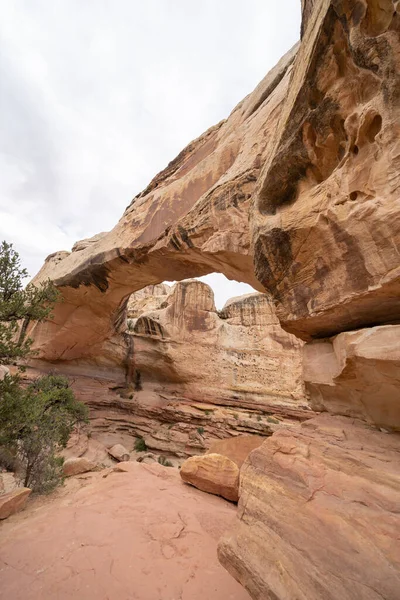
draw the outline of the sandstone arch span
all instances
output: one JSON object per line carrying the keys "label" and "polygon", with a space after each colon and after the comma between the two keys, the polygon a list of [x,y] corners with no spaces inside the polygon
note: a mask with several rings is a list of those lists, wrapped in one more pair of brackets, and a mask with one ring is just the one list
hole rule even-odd
{"label": "sandstone arch span", "polygon": [[119,329],[125,301],[131,293],[150,284],[204,275],[211,272],[220,272],[229,278],[248,283],[257,290],[264,291],[254,274],[248,222],[251,196],[261,168],[266,159],[288,87],[290,70],[296,51],[294,47],[264,79],[255,90],[236,107],[228,118],[211,128],[185,148],[128,206],[119,222],[111,231],[76,244],[71,253],[59,252],[48,257],[36,280],[50,276],[61,292],[64,301],[56,307],[53,321],[35,327],[31,332],[40,357],[48,361],[73,360],[101,354],[102,345]]}

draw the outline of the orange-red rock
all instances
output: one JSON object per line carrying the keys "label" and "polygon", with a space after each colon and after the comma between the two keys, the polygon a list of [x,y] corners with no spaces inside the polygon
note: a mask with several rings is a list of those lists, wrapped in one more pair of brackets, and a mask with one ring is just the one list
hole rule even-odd
{"label": "orange-red rock", "polygon": [[240,469],[242,465],[251,451],[259,447],[264,442],[266,438],[260,436],[240,435],[238,436],[215,441],[211,444],[207,454],[214,453],[222,455],[228,458],[235,463]]}
{"label": "orange-red rock", "polygon": [[399,190],[400,155],[399,44],[400,16],[393,0],[360,0],[353,2],[342,0],[306,1],[303,5],[306,20],[303,38],[294,63],[290,84],[271,148],[256,185],[251,223],[254,248],[256,275],[275,300],[281,322],[285,328],[306,340],[332,336],[348,330],[398,322],[400,318],[400,271],[399,264],[400,230]]}
{"label": "orange-red rock", "polygon": [[93,473],[83,482],[76,479],[71,480],[53,496],[44,500],[37,498],[24,513],[2,523],[0,538],[0,600],[53,600],[128,600],[136,598],[142,600],[169,600],[183,598],[194,600],[248,600],[248,594],[218,563],[216,549],[218,538],[231,525],[236,509],[223,499],[203,493],[182,483],[176,469],[132,463],[120,463],[118,467],[132,466],[130,472],[114,472],[104,479],[101,473]]}
{"label": "orange-red rock", "polygon": [[63,468],[63,473],[65,477],[69,477],[83,473],[91,471],[97,467],[95,463],[83,457],[76,458],[70,458],[64,461]]}
{"label": "orange-red rock", "polygon": [[271,140],[276,129],[282,105],[287,95],[291,65],[295,54],[294,48],[233,111],[227,119],[217,124],[187,146],[129,205],[116,226],[109,232],[78,243],[70,254],[57,252],[49,257],[35,281],[50,277],[60,289],[64,301],[55,307],[53,323],[35,325],[31,333],[40,356],[48,360],[92,359],[103,354],[103,345],[109,342],[119,325],[130,294],[146,286],[168,280],[179,280],[216,271],[222,272],[229,278],[247,282],[256,289],[263,290],[254,275],[248,223],[248,216],[252,195],[259,172],[269,153]]}
{"label": "orange-red rock", "polygon": [[232,501],[237,502],[239,497],[239,482],[240,470],[236,463],[225,456],[213,453],[202,456],[193,456],[186,460],[181,466],[180,473],[182,480],[205,492],[221,496]]}
{"label": "orange-red rock", "polygon": [[304,377],[313,408],[318,411],[326,410],[332,414],[338,414],[361,418],[367,422],[389,430],[400,431],[400,325],[392,325],[367,328],[356,331],[342,333],[330,340],[318,341],[308,344],[304,348]]}
{"label": "orange-red rock", "polygon": [[23,487],[24,488],[18,488],[12,491],[7,493],[0,496],[0,520],[6,519],[10,516],[23,509],[25,506],[29,496],[31,493],[31,489]]}
{"label": "orange-red rock", "polygon": [[400,437],[379,432],[354,419],[322,415],[290,431],[280,430],[250,454],[241,471],[241,491],[236,525],[219,544],[219,557],[222,563],[247,590],[253,599],[301,600],[397,600],[400,587],[400,513]]}

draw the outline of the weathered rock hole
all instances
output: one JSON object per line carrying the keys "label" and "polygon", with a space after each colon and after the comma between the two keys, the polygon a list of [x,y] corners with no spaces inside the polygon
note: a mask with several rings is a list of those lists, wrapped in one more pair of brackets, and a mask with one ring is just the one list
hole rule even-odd
{"label": "weathered rock hole", "polygon": [[367,138],[371,143],[373,142],[380,131],[382,127],[382,119],[381,115],[378,114],[374,116],[374,117],[370,124],[366,133]]}
{"label": "weathered rock hole", "polygon": [[358,155],[359,151],[359,149],[357,145],[355,145],[354,147],[353,145],[352,152],[354,155]]}
{"label": "weathered rock hole", "polygon": [[354,192],[351,192],[349,196],[351,201],[353,201],[357,200],[358,196],[358,192],[356,191],[352,191]]}

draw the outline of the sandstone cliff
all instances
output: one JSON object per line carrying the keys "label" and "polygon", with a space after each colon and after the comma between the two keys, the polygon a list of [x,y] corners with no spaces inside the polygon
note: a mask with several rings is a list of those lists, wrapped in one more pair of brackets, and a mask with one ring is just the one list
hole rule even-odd
{"label": "sandstone cliff", "polygon": [[264,291],[254,275],[248,220],[252,192],[267,155],[283,102],[287,94],[290,71],[296,49],[292,49],[264,79],[232,112],[228,119],[211,128],[185,148],[129,205],[118,223],[112,230],[76,244],[71,253],[57,252],[49,257],[35,280],[50,277],[59,288],[64,301],[56,307],[53,322],[36,326],[32,334],[41,357],[48,360],[90,359],[103,354],[103,344],[108,342],[121,323],[121,317],[130,294],[148,285],[202,275],[215,271],[224,273],[227,277],[248,283],[260,291]]}
{"label": "sandstone cliff", "polygon": [[[75,375],[75,385],[95,410],[97,429],[112,437],[116,430],[144,434],[151,444],[188,455],[203,452],[209,439],[245,432],[271,433],[266,421],[246,417],[242,407],[275,415],[280,404],[290,426],[304,418],[308,407],[296,394],[297,372],[292,352],[297,344],[277,327],[276,314],[283,328],[304,341],[304,377],[312,408],[331,413],[289,430],[279,422],[275,434],[250,454],[243,468],[237,524],[220,545],[220,560],[255,598],[321,600],[398,600],[400,566],[398,560],[399,432],[400,212],[399,206],[400,140],[399,14],[396,0],[303,0],[302,40],[298,49],[291,50],[230,116],[193,142],[132,201],[113,231],[79,243],[71,252],[51,255],[37,278],[52,277],[65,300],[57,308],[54,320],[31,330],[41,360]],[[186,293],[184,283],[167,294],[154,294],[152,301],[132,299],[129,309],[134,333],[124,333],[129,294],[148,285],[205,274],[215,270],[267,292],[273,304],[257,296],[229,304],[218,315],[207,290]],[[147,386],[146,400],[124,397],[126,386]],[[211,396],[203,406],[198,400],[202,392]],[[195,360],[204,365],[203,373],[193,367]],[[155,388],[165,385],[167,394]]]}
{"label": "sandstone cliff", "polygon": [[400,111],[399,42],[400,22],[396,3],[389,0],[329,1],[304,0],[302,42],[293,67],[289,89],[269,155],[260,174],[253,197],[251,224],[257,276],[272,296],[282,326],[308,342],[304,348],[304,376],[312,407],[332,413],[306,422],[298,430],[278,432],[249,455],[242,472],[238,521],[233,531],[223,539],[219,548],[220,560],[256,599],[283,600],[397,600],[400,587],[400,522],[398,509],[400,489],[399,404],[400,235],[399,178],[400,171],[399,116]]}
{"label": "sandstone cliff", "polygon": [[128,302],[127,329],[113,338],[103,349],[103,355],[94,361],[61,361],[50,363],[36,360],[26,376],[34,377],[37,369],[54,369],[68,376],[77,395],[91,407],[92,438],[108,446],[121,442],[131,451],[137,436],[143,437],[147,446],[151,449],[182,457],[204,452],[214,440],[246,433],[269,435],[284,425],[292,426],[314,415],[304,394],[301,351],[303,343],[280,327],[273,305],[265,294],[257,293],[231,299],[221,311],[216,311],[212,289],[196,279],[176,283],[172,289],[165,285],[151,286],[132,295]]}

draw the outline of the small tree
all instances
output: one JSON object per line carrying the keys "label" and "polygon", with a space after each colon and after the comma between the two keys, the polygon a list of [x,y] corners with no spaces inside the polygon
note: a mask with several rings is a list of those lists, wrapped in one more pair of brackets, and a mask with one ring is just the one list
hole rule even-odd
{"label": "small tree", "polygon": [[30,283],[23,289],[23,280],[29,276],[26,269],[21,268],[21,262],[18,254],[11,245],[4,241],[0,244],[0,364],[6,365],[26,357],[30,353],[32,340],[25,337],[30,321],[42,321],[49,316],[54,305],[59,298],[59,294],[53,283],[49,280],[43,282],[38,286]]}
{"label": "small tree", "polygon": [[[87,422],[87,409],[85,405],[77,401],[65,378],[53,375],[41,377],[24,388],[20,383],[20,378],[18,374],[12,376],[6,375],[0,383],[0,447],[10,456],[15,458],[19,466],[19,475],[24,484],[36,491],[50,491],[62,480],[62,459],[56,455],[65,446],[76,423]],[[29,284],[23,289],[23,279],[28,276],[26,270],[21,268],[19,257],[11,245],[3,242],[0,247],[0,364],[10,364],[28,356],[31,352],[32,339],[26,338],[27,327],[30,321],[41,321],[50,316],[51,311],[58,297],[58,292],[49,280],[37,286]]]}

